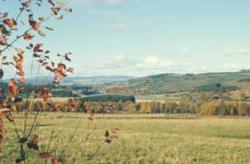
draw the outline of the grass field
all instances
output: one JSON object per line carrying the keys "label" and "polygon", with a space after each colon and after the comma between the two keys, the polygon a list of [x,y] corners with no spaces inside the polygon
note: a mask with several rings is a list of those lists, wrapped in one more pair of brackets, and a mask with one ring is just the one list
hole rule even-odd
{"label": "grass field", "polygon": [[[79,164],[88,163],[228,163],[250,163],[250,119],[242,118],[206,118],[179,116],[169,116],[164,119],[164,115],[158,118],[153,115],[125,115],[126,117],[119,115],[114,116],[100,115],[94,120],[93,124],[89,122],[83,114],[77,114],[47,113],[40,116],[40,124],[36,129],[36,134],[39,134],[39,139],[40,151],[50,151],[57,155],[63,154],[70,164],[73,163]],[[10,129],[11,125],[5,120],[7,132],[5,140],[4,150],[1,156],[0,163],[13,163],[18,156],[17,150],[18,146],[13,139],[14,131]],[[104,133],[106,129],[110,129],[115,127],[120,129],[118,133],[119,138],[110,144],[104,143]],[[27,154],[28,159],[27,163],[35,164],[44,163],[34,151]],[[22,128],[22,122],[20,118],[16,118],[18,127]],[[75,130],[77,134],[70,140]]]}

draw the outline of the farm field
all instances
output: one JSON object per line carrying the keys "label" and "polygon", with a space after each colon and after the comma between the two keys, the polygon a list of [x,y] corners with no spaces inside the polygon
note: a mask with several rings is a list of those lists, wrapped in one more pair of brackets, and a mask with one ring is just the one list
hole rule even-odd
{"label": "farm field", "polygon": [[[39,152],[48,151],[58,156],[63,156],[70,163],[74,163],[78,164],[85,163],[250,163],[250,119],[244,118],[225,118],[205,117],[177,115],[164,116],[146,115],[97,115],[93,122],[89,121],[84,114],[62,113],[42,113],[39,119],[40,125],[36,126],[35,133],[39,135]],[[17,151],[18,146],[14,138],[14,132],[8,127],[13,126],[6,120],[4,120],[7,131],[4,145],[3,152],[0,158],[0,163],[8,163],[15,160],[18,156]],[[119,138],[114,140],[109,144],[104,142],[104,132],[113,128],[119,128],[117,134]],[[27,153],[27,163],[46,163],[46,161],[39,159],[37,151]],[[18,128],[22,128],[23,123],[21,122],[20,115],[16,115],[16,123]],[[34,118],[29,118],[28,122],[32,120]]]}

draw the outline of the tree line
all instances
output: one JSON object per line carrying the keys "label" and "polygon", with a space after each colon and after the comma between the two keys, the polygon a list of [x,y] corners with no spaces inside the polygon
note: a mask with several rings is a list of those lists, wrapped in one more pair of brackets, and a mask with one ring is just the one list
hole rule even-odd
{"label": "tree line", "polygon": [[[173,102],[164,101],[160,102],[139,102],[137,103],[132,101],[106,102],[84,101],[77,99],[70,99],[66,102],[50,102],[44,107],[41,101],[36,101],[34,104],[34,110],[40,110],[52,112],[77,112],[90,113],[88,112],[97,113],[107,113],[114,114],[118,113],[137,114],[143,113],[150,114],[156,113],[173,114],[197,114],[207,116],[219,115],[220,116],[248,116],[250,113],[250,104],[246,101],[231,101],[219,100],[207,101],[193,102],[189,101]],[[22,109],[23,103],[19,103],[15,110]]]}

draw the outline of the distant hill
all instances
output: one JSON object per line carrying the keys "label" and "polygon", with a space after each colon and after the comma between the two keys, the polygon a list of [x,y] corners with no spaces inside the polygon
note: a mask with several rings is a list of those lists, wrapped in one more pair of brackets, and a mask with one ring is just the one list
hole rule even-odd
{"label": "distant hill", "polygon": [[[127,81],[133,79],[135,79],[135,77],[131,76],[92,76],[88,77],[67,77],[63,78],[61,85],[89,85],[104,84],[120,82]],[[28,83],[33,84],[43,84],[50,83],[53,79],[53,77],[46,76],[43,76],[39,77],[35,77],[27,79]]]}
{"label": "distant hill", "polygon": [[105,92],[111,94],[123,94],[140,95],[159,94],[176,92],[193,91],[209,91],[209,90],[213,91],[218,90],[218,86],[225,90],[250,89],[250,70],[242,70],[244,71],[234,72],[208,73],[196,74],[174,74],[170,73],[166,74],[162,74],[133,79],[106,87]]}
{"label": "distant hill", "polygon": [[62,80],[62,84],[65,85],[87,85],[104,84],[120,82],[128,81],[129,80],[134,79],[137,77],[129,76],[92,76],[88,77],[67,77]]}
{"label": "distant hill", "polygon": [[[149,76],[138,78],[131,76],[103,76],[81,77],[67,77],[62,80],[62,86],[72,86],[71,89],[74,90],[80,90],[75,87],[80,87],[81,91],[83,86],[91,86],[95,92],[104,94],[123,95],[152,95],[182,92],[196,91],[195,92],[223,91],[250,90],[250,70],[244,70],[237,72],[226,72],[212,73],[190,74],[179,74],[169,73]],[[53,79],[52,77],[38,77],[27,79],[28,83],[35,85],[44,84],[50,83]]]}

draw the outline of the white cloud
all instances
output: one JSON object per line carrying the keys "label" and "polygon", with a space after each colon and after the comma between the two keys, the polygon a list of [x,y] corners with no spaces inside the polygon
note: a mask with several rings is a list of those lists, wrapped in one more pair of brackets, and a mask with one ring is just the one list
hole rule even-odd
{"label": "white cloud", "polygon": [[241,68],[237,65],[233,63],[225,63],[223,66],[225,69],[231,71],[229,70],[233,71],[231,70],[237,70]]}
{"label": "white cloud", "polygon": [[120,62],[128,61],[128,56],[127,56],[123,54],[120,54],[114,57],[114,59],[115,61]]}
{"label": "white cloud", "polygon": [[222,49],[222,53],[226,56],[230,56],[241,55],[250,55],[250,50],[245,48],[231,49],[233,48],[228,48],[223,50]]}
{"label": "white cloud", "polygon": [[144,76],[144,75],[161,73],[170,72],[181,72],[181,70],[178,70],[179,68],[174,62],[168,59],[162,58],[160,58],[156,56],[150,56],[143,58],[134,58],[123,54],[119,54],[109,59],[102,60],[99,65],[95,66],[91,68],[87,67],[91,70],[96,72],[94,73],[103,74],[108,74],[131,75]]}
{"label": "white cloud", "polygon": [[159,64],[160,64],[160,59],[154,56],[148,56],[150,57],[146,57],[146,58],[142,60],[142,63],[150,66],[155,66]]}
{"label": "white cloud", "polygon": [[240,65],[237,61],[233,62],[224,62],[217,61],[209,62],[205,61],[201,62],[190,59],[185,58],[185,60],[181,60],[177,58],[168,58],[161,56],[156,55],[152,55],[144,57],[140,57],[130,56],[121,53],[110,58],[107,58],[100,61],[95,62],[100,64],[85,66],[83,67],[89,69],[84,71],[88,72],[91,75],[123,75],[144,76],[165,73],[194,73],[217,72],[231,72],[249,68],[248,64],[241,63]]}
{"label": "white cloud", "polygon": [[136,65],[141,68],[159,69],[166,69],[172,66],[173,64],[173,62],[169,60],[165,59],[161,59],[155,56],[149,56],[145,58],[138,62]]}

